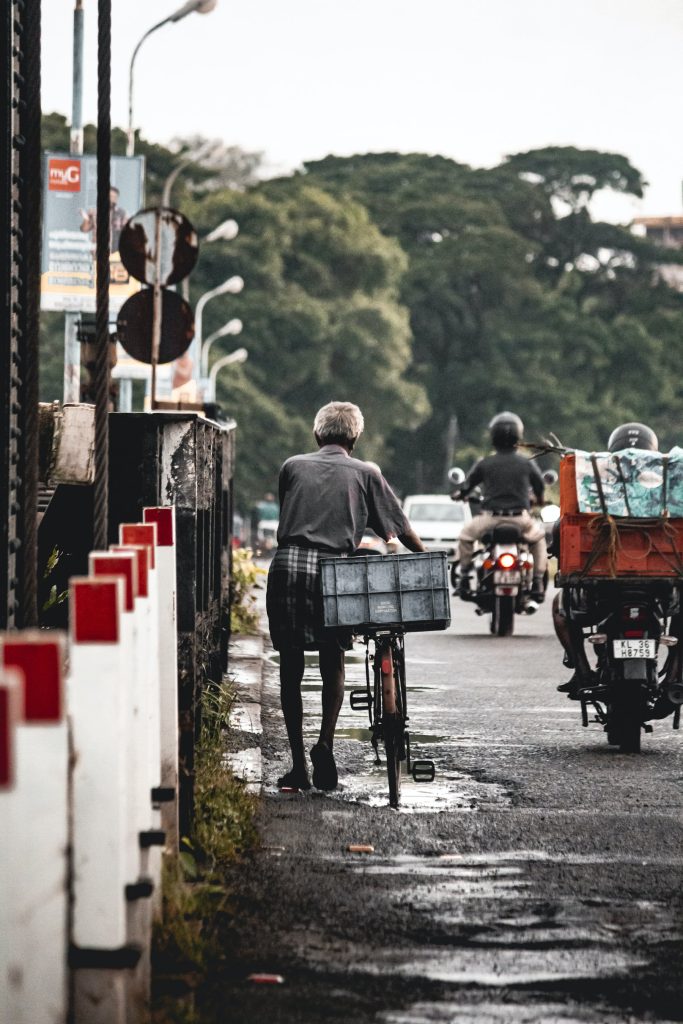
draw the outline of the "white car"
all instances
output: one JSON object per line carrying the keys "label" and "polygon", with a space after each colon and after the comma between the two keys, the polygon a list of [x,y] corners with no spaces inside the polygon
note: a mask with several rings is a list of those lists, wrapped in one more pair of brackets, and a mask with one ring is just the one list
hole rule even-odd
{"label": "white car", "polygon": [[450,561],[458,557],[458,538],[461,530],[465,523],[471,520],[472,516],[468,502],[454,501],[446,494],[419,494],[407,496],[403,504],[403,509],[413,528],[423,542],[427,550],[446,550]]}

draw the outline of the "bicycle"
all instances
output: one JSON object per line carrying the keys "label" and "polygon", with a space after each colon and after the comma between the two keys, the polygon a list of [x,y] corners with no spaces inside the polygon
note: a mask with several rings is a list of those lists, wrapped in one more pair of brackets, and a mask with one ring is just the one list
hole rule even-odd
{"label": "bicycle", "polygon": [[381,765],[379,746],[383,743],[386,759],[390,807],[399,807],[403,761],[415,782],[432,782],[435,776],[435,762],[425,759],[411,760],[408,720],[404,638],[403,629],[390,627],[368,631],[362,636],[365,646],[366,690],[352,690],[350,697],[351,709],[368,711],[372,746],[375,752],[375,765]]}

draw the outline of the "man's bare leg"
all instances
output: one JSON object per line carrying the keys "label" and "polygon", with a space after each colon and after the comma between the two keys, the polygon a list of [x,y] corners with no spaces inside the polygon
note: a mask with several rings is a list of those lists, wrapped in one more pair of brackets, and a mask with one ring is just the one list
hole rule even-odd
{"label": "man's bare leg", "polygon": [[334,734],[344,695],[345,665],[345,652],[339,648],[337,642],[322,645],[319,651],[319,665],[323,685],[322,692],[322,720],[319,740],[311,750],[311,759],[313,763],[313,783],[318,789],[333,790],[337,786],[337,771],[333,753]]}
{"label": "man's bare leg", "polygon": [[557,594],[553,602],[553,622],[556,634],[565,651],[566,656],[565,663],[576,671],[568,683],[562,684],[564,691],[571,692],[570,684],[580,686],[582,682],[588,685],[592,674],[585,650],[583,631],[568,620],[562,608],[562,594]]}
{"label": "man's bare leg", "polygon": [[297,648],[283,648],[280,652],[280,687],[281,705],[292,755],[292,770],[279,780],[277,784],[301,788],[310,788],[303,739],[303,708],[301,690],[304,668],[304,650]]}
{"label": "man's bare leg", "polygon": [[319,740],[327,744],[332,751],[336,725],[344,697],[345,671],[345,652],[335,643],[329,643],[320,648],[319,655],[320,672],[323,684],[322,693],[322,720]]}

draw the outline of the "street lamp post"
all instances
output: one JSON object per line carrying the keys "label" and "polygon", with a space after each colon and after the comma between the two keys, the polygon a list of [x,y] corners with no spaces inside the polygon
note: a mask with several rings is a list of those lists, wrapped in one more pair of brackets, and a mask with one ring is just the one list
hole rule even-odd
{"label": "street lamp post", "polygon": [[217,0],[188,0],[180,8],[145,32],[136,45],[131,58],[129,69],[128,116],[127,146],[126,155],[133,156],[135,149],[135,138],[133,120],[133,100],[134,66],[137,55],[144,41],[157,30],[167,24],[176,22],[192,13],[208,13],[216,7]]}
{"label": "street lamp post", "polygon": [[202,346],[202,325],[203,311],[207,302],[216,297],[227,293],[234,294],[241,292],[244,286],[244,280],[238,275],[234,275],[215,288],[210,290],[202,295],[197,302],[195,313],[195,343],[197,347],[199,357],[198,362],[201,367],[202,363],[201,356]]}
{"label": "street lamp post", "polygon": [[209,401],[215,401],[216,385],[216,378],[221,369],[228,365],[233,364],[242,363],[246,361],[248,357],[248,351],[244,348],[238,348],[232,352],[218,359],[211,368],[209,379]]}
{"label": "street lamp post", "polygon": [[234,240],[239,232],[239,225],[234,219],[230,218],[220,224],[205,236],[203,241],[210,242],[221,240],[228,241]]}
{"label": "street lamp post", "polygon": [[200,373],[202,378],[206,377],[208,373],[208,368],[209,352],[214,342],[223,337],[230,335],[237,335],[241,333],[243,325],[239,318],[233,318],[207,338],[202,347],[200,359]]}

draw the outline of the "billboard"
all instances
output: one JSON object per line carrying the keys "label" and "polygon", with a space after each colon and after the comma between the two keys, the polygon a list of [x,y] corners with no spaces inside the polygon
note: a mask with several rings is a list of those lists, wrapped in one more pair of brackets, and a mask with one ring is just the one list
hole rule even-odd
{"label": "billboard", "polygon": [[[41,309],[75,312],[94,312],[96,308],[96,240],[97,168],[96,156],[45,152],[44,158],[43,193],[44,198],[41,281]],[[144,157],[113,157],[111,161],[110,222],[110,310],[116,314],[128,297],[139,290],[141,285],[128,274],[119,257],[118,248],[120,234],[125,222],[143,206]]]}

